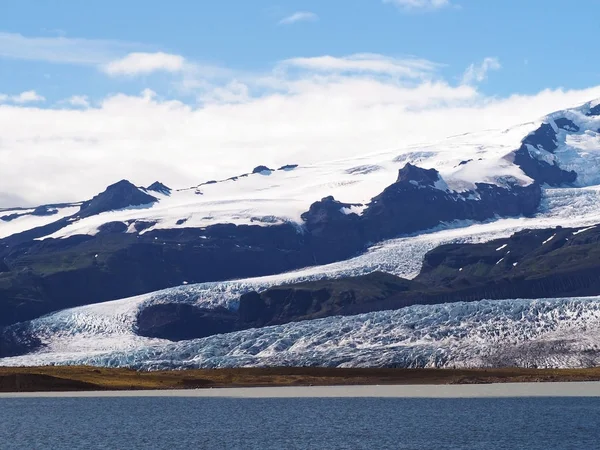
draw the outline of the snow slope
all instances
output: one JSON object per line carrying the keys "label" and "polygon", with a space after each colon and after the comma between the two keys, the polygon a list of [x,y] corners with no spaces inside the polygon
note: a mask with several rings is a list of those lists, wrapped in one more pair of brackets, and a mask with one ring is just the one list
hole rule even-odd
{"label": "snow slope", "polygon": [[[407,163],[438,170],[443,180],[439,188],[462,192],[475,189],[475,183],[488,183],[504,186],[513,184],[528,185],[533,181],[514,162],[514,151],[520,148],[522,140],[545,123],[550,124],[556,133],[556,149],[552,151],[528,145],[529,151],[537,158],[578,173],[577,186],[582,187],[600,184],[600,116],[587,116],[593,102],[578,108],[554,113],[540,120],[520,125],[504,130],[493,130],[450,137],[442,141],[356,156],[315,164],[291,166],[277,170],[267,170],[235,176],[226,180],[211,180],[193,188],[174,191],[169,195],[151,192],[160,201],[147,207],[108,212],[76,221],[48,237],[58,238],[81,234],[95,234],[103,223],[114,221],[127,222],[137,220],[156,222],[154,226],[145,230],[185,227],[203,227],[219,223],[270,225],[274,223],[301,222],[300,216],[316,201],[330,195],[345,203],[365,204],[396,180],[399,169]],[[568,119],[576,128],[560,123]]]}
{"label": "snow slope", "polygon": [[[49,224],[61,219],[73,215],[81,208],[78,206],[68,206],[55,208],[57,212],[51,215],[41,216],[32,215],[34,209],[18,210],[4,210],[0,211],[0,239],[34,228]],[[2,220],[2,217],[10,216],[16,214],[21,216],[11,220]]]}
{"label": "snow slope", "polygon": [[[451,137],[442,142],[391,150],[331,161],[285,169],[239,175],[228,180],[205,183],[193,188],[172,191],[170,195],[148,191],[160,201],[147,206],[107,212],[74,221],[66,227],[46,237],[61,238],[79,234],[95,234],[103,223],[115,221],[129,222],[137,220],[157,223],[143,231],[189,227],[202,227],[222,223],[267,225],[285,222],[301,222],[301,214],[307,211],[312,203],[330,195],[344,203],[365,204],[397,180],[399,169],[409,162],[424,168],[437,168],[446,184],[442,187],[460,191],[474,189],[474,182],[489,182],[504,186],[510,180],[526,186],[533,181],[513,164],[510,155],[519,145],[521,139],[536,127],[535,122],[507,130],[495,131]],[[469,164],[460,164],[469,160]]]}

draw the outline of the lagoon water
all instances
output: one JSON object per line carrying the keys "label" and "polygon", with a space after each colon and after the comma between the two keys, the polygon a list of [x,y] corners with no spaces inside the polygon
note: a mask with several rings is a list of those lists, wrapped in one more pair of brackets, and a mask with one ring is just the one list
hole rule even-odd
{"label": "lagoon water", "polygon": [[[219,396],[189,396],[177,395],[123,396],[96,394],[92,396],[29,396],[0,398],[0,449],[235,449],[527,449],[531,450],[597,448],[600,440],[600,397],[501,397],[441,398],[420,398],[401,396],[376,397],[364,396],[297,396],[281,395],[261,396],[255,395],[223,396],[223,390]],[[561,394],[555,387],[554,395]]]}

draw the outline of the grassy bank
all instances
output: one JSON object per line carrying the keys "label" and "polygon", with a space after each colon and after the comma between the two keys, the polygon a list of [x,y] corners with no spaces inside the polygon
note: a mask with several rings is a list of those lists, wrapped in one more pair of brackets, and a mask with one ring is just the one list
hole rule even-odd
{"label": "grassy bank", "polygon": [[0,368],[0,392],[73,391],[99,390],[182,389],[221,387],[299,386],[315,385],[313,386],[384,384],[463,384],[486,383],[525,382],[582,381],[600,381],[600,368],[558,370],[505,368],[507,369],[471,369],[467,370],[443,369],[341,369],[319,368],[259,368],[142,372],[123,369],[111,369],[88,367],[53,367],[18,368]]}

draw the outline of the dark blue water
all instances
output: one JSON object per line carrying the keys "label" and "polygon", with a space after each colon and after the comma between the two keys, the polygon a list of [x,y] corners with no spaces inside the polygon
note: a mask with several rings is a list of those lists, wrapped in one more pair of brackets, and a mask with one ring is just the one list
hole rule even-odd
{"label": "dark blue water", "polygon": [[270,399],[164,398],[58,398],[0,399],[0,449],[262,449],[511,449],[600,449],[600,399],[575,398],[459,399]]}

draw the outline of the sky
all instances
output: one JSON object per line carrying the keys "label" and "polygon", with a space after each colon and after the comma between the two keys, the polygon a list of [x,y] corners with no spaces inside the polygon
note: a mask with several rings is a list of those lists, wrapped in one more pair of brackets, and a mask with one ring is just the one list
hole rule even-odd
{"label": "sky", "polygon": [[266,0],[169,0],[0,0],[0,207],[86,199],[124,177],[141,186],[158,179],[175,187],[187,187],[213,178],[231,176],[260,164],[316,163],[324,158],[331,159],[433,141],[461,132],[510,126],[600,97],[600,71],[595,34],[600,4],[595,0],[578,0],[576,8],[557,0]]}

